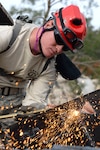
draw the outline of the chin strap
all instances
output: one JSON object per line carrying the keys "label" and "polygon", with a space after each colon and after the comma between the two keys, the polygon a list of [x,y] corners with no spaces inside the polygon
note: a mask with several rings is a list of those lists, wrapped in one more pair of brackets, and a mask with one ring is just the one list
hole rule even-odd
{"label": "chin strap", "polygon": [[43,25],[43,29],[39,38],[39,47],[41,52],[44,58],[45,56],[43,53],[42,47],[41,44],[41,38],[44,32],[51,31],[53,31],[55,27],[50,28],[46,28],[46,30]]}
{"label": "chin strap", "polygon": [[51,17],[43,24],[42,28],[43,26],[43,31],[42,31],[40,36],[39,39],[39,47],[41,52],[44,58],[45,56],[43,53],[42,47],[41,44],[41,38],[44,32],[51,31],[53,31],[55,27],[54,26],[51,28],[46,28],[45,30],[44,26],[49,20],[53,20],[53,17]]}

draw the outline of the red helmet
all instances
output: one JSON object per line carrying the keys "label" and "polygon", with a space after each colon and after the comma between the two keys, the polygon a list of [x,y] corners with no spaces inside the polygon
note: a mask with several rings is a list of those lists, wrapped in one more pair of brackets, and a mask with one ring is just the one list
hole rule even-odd
{"label": "red helmet", "polygon": [[70,5],[70,6],[63,8],[62,8],[58,11],[52,14],[54,18],[54,24],[55,28],[54,32],[55,38],[57,43],[62,45],[63,44],[64,44],[64,48],[66,48],[63,50],[67,50],[69,49],[74,52],[75,49],[79,49],[83,47],[83,40],[86,35],[86,27],[87,29],[86,21],[84,16],[80,11],[79,7],[75,5]]}

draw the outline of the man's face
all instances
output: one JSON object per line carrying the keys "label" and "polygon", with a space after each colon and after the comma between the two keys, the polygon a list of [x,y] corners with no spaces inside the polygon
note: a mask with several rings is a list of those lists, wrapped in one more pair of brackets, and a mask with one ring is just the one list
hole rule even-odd
{"label": "man's face", "polygon": [[45,57],[50,58],[54,56],[54,55],[58,55],[58,54],[62,53],[63,50],[62,50],[64,46],[62,45],[58,45],[55,40],[54,33],[54,31],[47,31],[49,32],[45,32],[42,36],[41,41],[42,51]]}
{"label": "man's face", "polygon": [[[57,44],[54,34],[54,30],[50,30],[52,31],[48,31],[44,32],[41,38],[41,41],[42,51],[45,57],[50,58],[54,56],[55,55],[62,53],[63,50],[62,50],[64,46],[63,44],[61,45]],[[53,26],[53,20],[49,20],[51,21],[48,21],[44,27],[46,29],[51,29]]]}

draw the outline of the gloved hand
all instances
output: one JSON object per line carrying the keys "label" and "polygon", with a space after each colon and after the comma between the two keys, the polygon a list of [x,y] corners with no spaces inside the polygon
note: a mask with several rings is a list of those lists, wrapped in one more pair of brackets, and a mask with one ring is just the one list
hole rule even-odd
{"label": "gloved hand", "polygon": [[87,101],[86,101],[82,108],[81,112],[84,113],[90,114],[94,114],[95,116],[96,113],[91,104]]}
{"label": "gloved hand", "polygon": [[56,105],[52,104],[48,104],[46,107],[46,109],[52,109],[56,107]]}

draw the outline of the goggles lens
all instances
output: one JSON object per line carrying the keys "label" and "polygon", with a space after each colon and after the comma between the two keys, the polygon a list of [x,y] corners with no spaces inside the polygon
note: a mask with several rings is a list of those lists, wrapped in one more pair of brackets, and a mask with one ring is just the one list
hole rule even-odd
{"label": "goggles lens", "polygon": [[60,36],[56,31],[57,30],[54,30],[54,34],[55,40],[58,45],[64,45],[64,43]]}
{"label": "goggles lens", "polygon": [[73,42],[73,48],[77,49],[81,49],[83,46],[83,42],[79,39],[78,38],[75,42],[74,44]]}
{"label": "goggles lens", "polygon": [[73,42],[77,39],[76,35],[69,29],[66,29],[64,32],[64,34],[66,37],[68,41],[72,43]]}
{"label": "goggles lens", "polygon": [[67,45],[66,46],[58,33],[57,34],[55,29],[54,31],[54,34],[55,40],[58,45],[64,45],[62,50],[64,51],[68,51],[70,49]]}
{"label": "goggles lens", "polygon": [[[65,35],[67,40],[69,41],[67,42],[70,42],[73,48],[76,49],[81,49],[83,46],[83,42],[79,39],[77,37],[74,32],[73,32],[69,29],[68,28],[64,31],[64,35]],[[56,30],[55,28],[54,31],[54,36],[57,44],[60,45],[64,45],[65,48],[65,44],[59,34]],[[67,46],[66,45],[66,47],[67,47]]]}
{"label": "goggles lens", "polygon": [[67,28],[64,32],[64,34],[69,42],[71,43],[73,48],[77,49],[81,49],[83,46],[83,42],[79,39],[77,37],[74,32],[73,32],[69,29]]}

